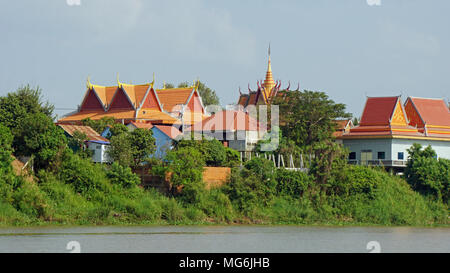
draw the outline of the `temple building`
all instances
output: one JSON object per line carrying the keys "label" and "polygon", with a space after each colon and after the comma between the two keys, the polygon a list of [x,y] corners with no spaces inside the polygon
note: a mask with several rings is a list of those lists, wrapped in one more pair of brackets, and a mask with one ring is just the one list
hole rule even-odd
{"label": "temple building", "polygon": [[[239,89],[240,96],[237,104],[243,106],[244,108],[251,104],[255,106],[260,105],[270,105],[275,97],[279,97],[285,95],[288,90],[289,92],[290,83],[286,89],[281,89],[281,80],[274,81],[272,73],[270,53],[270,47],[269,45],[268,56],[268,65],[266,75],[264,82],[260,81],[257,81],[257,87],[258,87],[256,91],[251,90],[249,84],[248,89],[248,94],[244,94]],[[297,91],[300,90],[298,86]]]}
{"label": "temple building", "polygon": [[425,147],[429,145],[436,151],[438,157],[450,159],[450,111],[443,99],[415,98],[409,97],[403,105],[400,96],[393,97],[368,97],[359,124],[346,130],[337,138],[350,150],[349,161],[355,164],[381,165],[400,172],[406,165],[408,158],[408,150],[415,142]]}
{"label": "temple building", "polygon": [[171,125],[192,124],[200,121],[208,116],[203,105],[198,89],[198,83],[186,88],[154,89],[154,80],[150,83],[137,85],[121,83],[118,78],[117,85],[109,86],[93,85],[88,78],[87,85],[87,89],[81,104],[76,112],[70,113],[65,116],[58,121],[59,124],[81,124],[82,120],[89,118],[93,120],[97,120],[106,117],[112,117],[118,122],[125,124],[132,122],[139,122],[166,125]]}

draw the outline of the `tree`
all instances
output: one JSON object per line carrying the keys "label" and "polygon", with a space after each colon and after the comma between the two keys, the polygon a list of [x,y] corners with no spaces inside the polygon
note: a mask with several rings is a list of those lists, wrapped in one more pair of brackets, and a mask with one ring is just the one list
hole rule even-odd
{"label": "tree", "polygon": [[224,166],[235,166],[239,165],[240,161],[240,156],[238,152],[228,147],[224,147],[222,143],[216,139],[207,140],[206,138],[201,140],[181,140],[176,143],[175,149],[178,149],[186,147],[194,148],[195,150],[199,151],[204,161],[207,166],[213,166],[217,167]]}
{"label": "tree", "polygon": [[[198,91],[202,99],[202,100],[204,106],[213,105],[219,105],[219,99],[215,91],[215,90],[212,89],[206,86],[206,84],[200,81],[199,80],[198,87]],[[179,88],[184,87],[188,87],[191,85],[187,82],[183,82],[178,85]]]}
{"label": "tree", "polygon": [[41,113],[53,120],[53,114],[54,106],[47,102],[43,102],[42,94],[42,90],[38,87],[32,88],[28,85],[25,86],[20,88],[15,92],[8,93],[7,97],[0,97],[0,122],[11,129],[11,130],[17,127],[23,120],[27,115],[32,114]]}
{"label": "tree", "polygon": [[133,161],[132,151],[132,147],[130,139],[127,133],[111,137],[110,142],[110,146],[107,151],[108,157],[122,166],[128,167],[132,165]]}
{"label": "tree", "polygon": [[183,199],[189,203],[196,203],[200,198],[201,193],[204,191],[203,174],[203,168],[205,163],[201,154],[198,150],[192,147],[182,147],[178,149],[168,152],[166,158],[168,165],[166,168],[166,173],[170,174],[170,181],[172,185],[172,195],[177,195],[177,188],[182,188],[181,193]]}
{"label": "tree", "polygon": [[437,159],[437,153],[429,146],[422,150],[422,145],[415,143],[411,148],[407,150],[409,154],[409,158],[405,172],[405,178],[414,190],[426,196],[430,196],[435,199],[442,200],[444,203],[448,203],[450,199],[450,160],[442,159]]}
{"label": "tree", "polygon": [[133,167],[136,167],[147,161],[151,159],[151,155],[155,152],[155,140],[152,130],[148,130],[140,128],[138,128],[129,133],[132,151],[133,161]]}
{"label": "tree", "polygon": [[336,129],[336,123],[333,121],[340,118],[348,118],[352,115],[345,112],[345,105],[337,103],[330,99],[325,93],[305,90],[304,92],[296,91],[290,91],[286,93],[286,97],[281,97],[274,100],[274,105],[279,105],[280,109],[280,125],[284,136],[293,141],[300,147],[309,147],[314,144],[331,138],[333,133]]}
{"label": "tree", "polygon": [[15,136],[13,144],[14,144],[15,154],[21,156],[34,156],[34,166],[37,170],[43,168],[49,167],[57,161],[63,150],[67,148],[67,140],[64,135],[63,130],[56,126],[51,119],[43,113],[37,113],[33,114],[29,114],[23,118],[22,122],[13,131]]}
{"label": "tree", "polygon": [[133,131],[124,133],[118,135],[112,136],[110,140],[111,144],[109,150],[108,148],[108,153],[111,159],[112,159],[121,165],[126,167],[130,166],[136,168],[145,162],[149,161],[155,151],[155,140],[153,136],[152,131],[140,128],[138,128]]}

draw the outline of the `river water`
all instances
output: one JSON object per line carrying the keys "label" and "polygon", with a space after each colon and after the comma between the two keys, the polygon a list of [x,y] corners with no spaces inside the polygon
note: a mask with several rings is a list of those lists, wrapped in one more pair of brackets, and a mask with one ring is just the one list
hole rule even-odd
{"label": "river water", "polygon": [[441,252],[450,253],[450,228],[368,227],[318,227],[284,226],[151,226],[147,227],[109,227],[33,228],[16,228],[0,229],[0,252],[16,253],[20,252],[35,253],[48,252],[55,253],[64,252],[68,253],[70,249],[84,253],[97,252],[107,253],[124,252],[150,253],[154,252],[175,253],[217,252],[242,253],[250,252],[299,253],[331,252],[354,253],[369,253],[370,247],[368,251],[368,243],[377,245],[375,250],[383,252]]}

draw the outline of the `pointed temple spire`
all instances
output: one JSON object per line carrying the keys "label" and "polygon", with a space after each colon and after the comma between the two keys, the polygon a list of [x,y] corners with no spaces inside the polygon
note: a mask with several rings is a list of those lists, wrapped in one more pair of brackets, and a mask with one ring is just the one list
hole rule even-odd
{"label": "pointed temple spire", "polygon": [[267,101],[271,94],[272,90],[275,86],[275,83],[273,79],[271,67],[270,48],[270,44],[269,42],[268,55],[268,68],[266,74],[266,78],[263,85],[264,89],[264,99]]}

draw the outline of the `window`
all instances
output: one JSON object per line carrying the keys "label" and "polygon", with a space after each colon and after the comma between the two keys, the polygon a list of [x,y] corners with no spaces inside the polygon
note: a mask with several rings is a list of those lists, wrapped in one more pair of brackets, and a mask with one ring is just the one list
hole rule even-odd
{"label": "window", "polygon": [[356,160],[356,152],[350,152],[349,155],[349,160]]}
{"label": "window", "polygon": [[378,159],[384,160],[385,158],[385,152],[378,152]]}
{"label": "window", "polygon": [[402,152],[398,152],[398,160],[404,160],[404,153]]}

